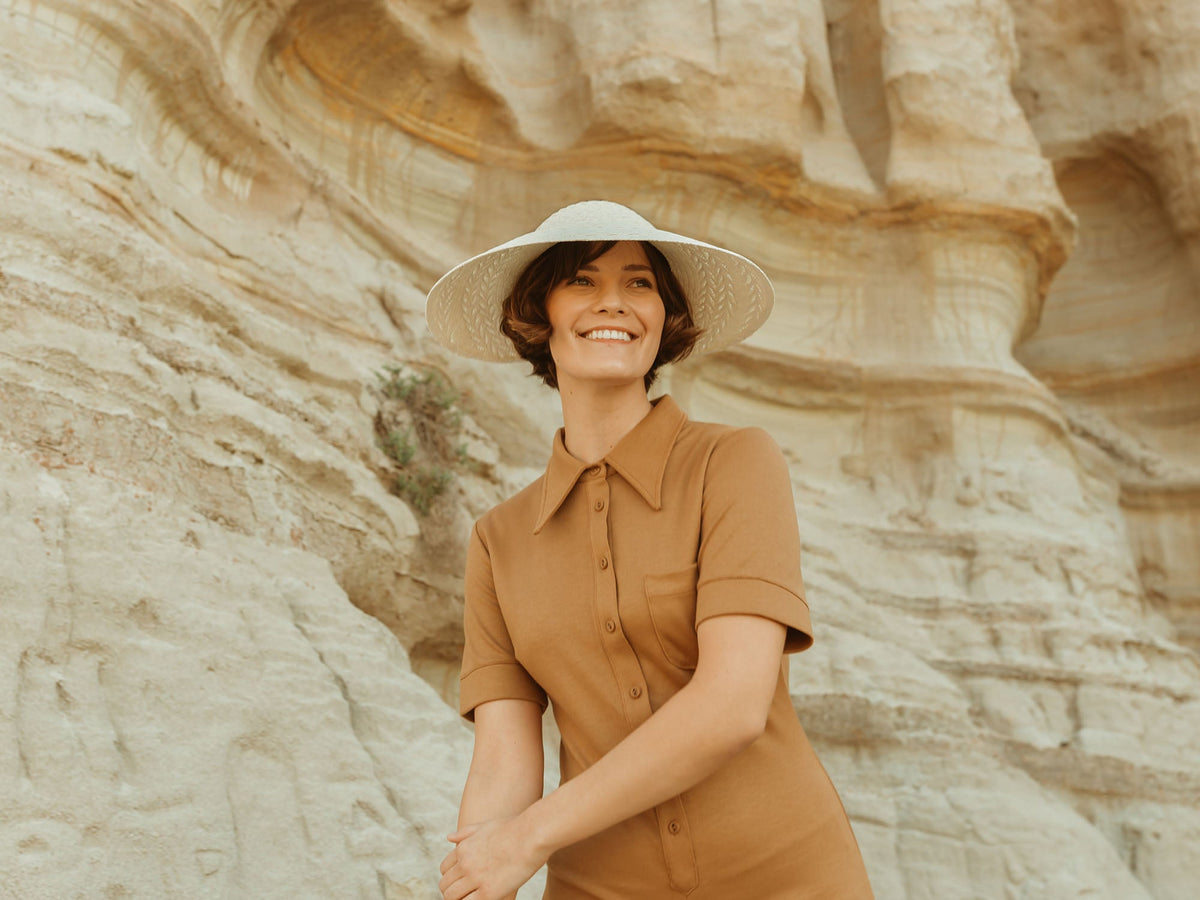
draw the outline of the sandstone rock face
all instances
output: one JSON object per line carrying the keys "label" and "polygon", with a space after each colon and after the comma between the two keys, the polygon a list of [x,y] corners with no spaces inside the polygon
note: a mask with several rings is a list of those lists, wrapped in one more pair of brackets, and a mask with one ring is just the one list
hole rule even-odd
{"label": "sandstone rock face", "polygon": [[[1165,0],[842,0],[701,4],[453,0],[0,1],[0,898],[432,898],[472,741],[454,710],[464,536],[472,518],[541,471],[558,404],[518,366],[488,367],[449,357],[427,337],[421,315],[424,290],[455,261],[528,228],[563,203],[601,196],[631,205],[658,223],[749,254],[769,271],[779,295],[769,324],[742,347],[675,367],[663,384],[695,417],[768,427],[791,460],[817,643],[790,664],[795,705],[847,804],[879,898],[1191,898],[1200,869],[1200,657],[1200,143],[1200,12]],[[439,372],[457,387],[463,457],[449,491],[424,512],[390,488],[397,468],[377,444],[383,367]]]}

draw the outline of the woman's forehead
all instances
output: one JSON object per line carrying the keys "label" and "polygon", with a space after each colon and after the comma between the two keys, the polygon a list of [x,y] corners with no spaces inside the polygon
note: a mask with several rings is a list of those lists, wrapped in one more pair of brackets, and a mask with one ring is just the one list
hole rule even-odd
{"label": "woman's forehead", "polygon": [[650,260],[645,250],[638,241],[618,241],[608,250],[586,259],[580,265],[581,269],[596,269],[602,265],[623,267],[629,265],[638,265],[649,268]]}

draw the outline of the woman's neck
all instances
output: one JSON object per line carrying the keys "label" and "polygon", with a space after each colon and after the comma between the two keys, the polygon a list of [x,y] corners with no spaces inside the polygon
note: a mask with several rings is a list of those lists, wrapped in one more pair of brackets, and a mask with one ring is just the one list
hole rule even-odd
{"label": "woman's neck", "polygon": [[587,463],[596,462],[604,456],[653,408],[642,385],[639,381],[617,387],[596,385],[566,386],[560,385],[560,397],[563,414],[565,447],[571,455]]}

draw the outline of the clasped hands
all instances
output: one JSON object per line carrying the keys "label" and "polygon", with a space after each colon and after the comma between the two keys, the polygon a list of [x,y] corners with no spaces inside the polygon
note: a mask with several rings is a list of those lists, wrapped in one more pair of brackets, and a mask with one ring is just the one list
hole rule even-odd
{"label": "clasped hands", "polygon": [[517,817],[508,817],[465,826],[447,837],[457,846],[444,857],[440,867],[442,877],[438,886],[444,900],[504,900],[514,896],[517,889],[528,881],[547,860],[533,849],[534,843]]}

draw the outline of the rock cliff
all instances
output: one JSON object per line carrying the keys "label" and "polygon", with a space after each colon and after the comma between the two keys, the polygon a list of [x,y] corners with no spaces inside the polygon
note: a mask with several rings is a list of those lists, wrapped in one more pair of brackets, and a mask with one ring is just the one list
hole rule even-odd
{"label": "rock cliff", "polygon": [[[790,458],[817,641],[790,666],[795,705],[847,805],[880,900],[996,896],[1184,900],[1200,875],[1200,589],[1200,10],[1179,0],[841,0],[705,4],[512,0],[0,0],[0,898],[432,898],[472,743],[453,707],[464,536],[471,519],[541,471],[558,404],[518,366],[491,367],[448,357],[424,331],[423,292],[457,260],[527,229],[563,203],[600,196],[629,204],[657,223],[749,254],[770,273],[779,297],[769,324],[742,347],[675,367],[664,384],[693,417],[768,427]],[[427,498],[399,490],[383,436],[422,425],[383,389],[386,372],[445,379],[458,456],[443,460],[449,491]]]}

